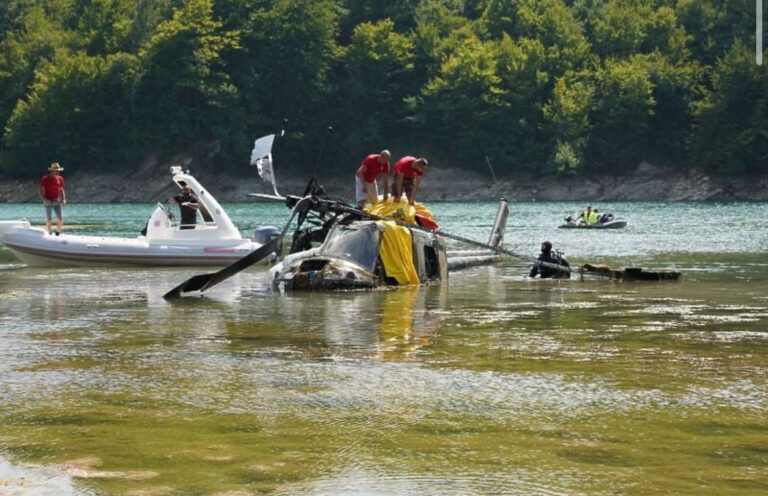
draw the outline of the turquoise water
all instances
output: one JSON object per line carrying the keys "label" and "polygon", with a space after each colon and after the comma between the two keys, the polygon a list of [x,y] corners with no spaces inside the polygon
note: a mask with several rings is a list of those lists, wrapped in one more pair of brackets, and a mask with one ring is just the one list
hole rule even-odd
{"label": "turquoise water", "polygon": [[[755,253],[768,251],[768,203],[730,202],[726,203],[704,202],[663,203],[655,202],[635,202],[594,204],[602,212],[609,212],[628,221],[628,228],[612,231],[555,230],[567,215],[583,211],[584,204],[567,202],[525,203],[511,203],[506,246],[522,253],[537,254],[541,241],[548,239],[574,259],[628,258],[691,253]],[[153,208],[152,204],[70,204],[65,210],[68,232],[125,236],[134,236],[140,231]],[[444,230],[481,241],[486,241],[497,206],[494,202],[477,203],[432,203],[430,207]],[[281,227],[287,218],[288,209],[281,204],[253,202],[224,205],[230,216],[245,235],[260,225],[273,225]],[[36,204],[0,204],[0,220],[28,219],[34,224],[43,224],[43,208]]]}
{"label": "turquoise water", "polygon": [[[384,291],[318,294],[281,294],[270,290],[264,267],[241,273],[201,297],[167,303],[161,295],[200,268],[34,269],[15,263],[7,251],[0,251],[0,463],[0,494],[47,495],[415,495],[649,495],[763,495],[768,487],[768,203],[616,203],[595,206],[630,222],[626,229],[611,231],[558,230],[563,217],[584,207],[574,203],[512,203],[506,246],[534,257],[545,238],[564,251],[571,261],[682,270],[680,282],[625,283],[592,278],[566,281],[528,281],[528,263],[514,260],[453,274],[445,285]],[[66,211],[69,232],[133,236],[142,227],[153,205],[72,205]],[[430,207],[445,231],[480,240],[487,239],[496,203],[433,203]],[[244,233],[261,224],[280,225],[289,212],[281,205],[245,203],[225,206]],[[0,219],[42,219],[40,205],[0,205]]]}

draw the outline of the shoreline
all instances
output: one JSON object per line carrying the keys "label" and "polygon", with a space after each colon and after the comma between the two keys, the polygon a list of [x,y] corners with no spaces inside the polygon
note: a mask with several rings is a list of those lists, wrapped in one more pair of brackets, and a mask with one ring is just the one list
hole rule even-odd
{"label": "shoreline", "polygon": [[[617,176],[593,178],[555,176],[504,178],[494,182],[490,176],[453,169],[432,169],[426,174],[417,197],[419,201],[494,201],[504,196],[510,201],[695,201],[700,200],[723,201],[768,201],[768,175],[759,177],[716,177],[697,170],[677,171],[643,162],[633,173]],[[147,165],[127,174],[97,174],[65,176],[68,201],[79,203],[148,203],[166,200],[177,191],[165,166]],[[250,202],[247,193],[273,193],[271,186],[262,182],[254,169],[246,181],[229,174],[217,174],[201,166],[190,167],[193,174],[221,202]],[[35,203],[39,201],[37,194],[38,179],[32,180],[0,180],[0,203]],[[351,171],[348,178],[319,176],[320,182],[329,194],[352,200],[355,193]],[[283,178],[278,171],[278,189],[283,194],[299,194],[305,187],[307,180],[305,176]]]}

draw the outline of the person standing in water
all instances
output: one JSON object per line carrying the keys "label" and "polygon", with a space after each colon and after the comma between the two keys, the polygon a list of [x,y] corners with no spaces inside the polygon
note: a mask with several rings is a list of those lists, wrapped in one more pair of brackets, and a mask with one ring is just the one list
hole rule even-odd
{"label": "person standing in water", "polygon": [[[552,253],[552,243],[549,241],[544,241],[541,246],[541,252],[537,260],[529,272],[529,277],[533,278],[539,275],[541,279],[550,278],[570,278],[570,265],[560,252]],[[563,267],[559,270],[557,266]]]}
{"label": "person standing in water", "polygon": [[48,167],[49,173],[41,178],[39,186],[39,195],[43,201],[46,213],[46,232],[51,235],[52,214],[56,213],[57,221],[55,235],[60,236],[63,226],[63,215],[62,206],[66,204],[65,182],[61,174],[64,170],[58,162],[54,162]]}

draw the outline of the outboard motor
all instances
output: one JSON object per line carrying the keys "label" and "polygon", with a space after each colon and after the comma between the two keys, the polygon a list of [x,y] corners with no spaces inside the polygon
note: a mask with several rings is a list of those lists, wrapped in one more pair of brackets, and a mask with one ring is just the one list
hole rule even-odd
{"label": "outboard motor", "polygon": [[280,236],[280,230],[273,226],[261,226],[263,227],[258,227],[252,232],[251,239],[257,243],[264,244]]}
{"label": "outboard motor", "polygon": [[599,224],[604,224],[610,222],[614,220],[614,217],[612,213],[605,213],[607,214],[603,214],[599,220]]}

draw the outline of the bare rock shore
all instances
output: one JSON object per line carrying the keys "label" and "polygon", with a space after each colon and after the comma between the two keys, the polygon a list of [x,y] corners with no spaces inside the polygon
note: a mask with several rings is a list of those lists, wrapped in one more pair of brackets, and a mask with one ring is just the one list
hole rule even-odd
{"label": "bare rock shore", "polygon": [[[423,201],[492,201],[504,196],[511,201],[667,201],[722,200],[768,201],[768,176],[756,177],[715,177],[696,170],[679,171],[642,162],[633,173],[620,176],[592,177],[576,176],[572,177],[546,176],[535,178],[503,178],[494,182],[489,174],[470,173],[456,169],[432,168],[423,181],[419,199]],[[80,203],[90,202],[99,203],[144,202],[164,201],[178,190],[171,182],[168,166],[149,161],[137,170],[120,174],[82,174],[65,172],[68,201]],[[271,187],[262,183],[253,168],[247,177],[230,173],[219,173],[203,166],[189,166],[194,176],[221,201],[230,202],[250,201],[246,194],[254,192],[271,193]],[[0,203],[15,202],[37,202],[37,180],[13,180],[0,178]],[[318,178],[329,194],[353,200],[354,185],[352,172],[345,176],[325,174]],[[301,194],[306,184],[308,176],[286,170],[278,171],[279,189],[282,194]]]}

